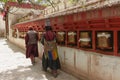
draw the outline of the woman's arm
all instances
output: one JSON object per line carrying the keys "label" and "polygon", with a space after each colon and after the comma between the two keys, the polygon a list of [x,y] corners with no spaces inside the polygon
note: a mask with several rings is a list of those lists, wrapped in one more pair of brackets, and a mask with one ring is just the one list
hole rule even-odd
{"label": "woman's arm", "polygon": [[25,38],[25,45],[27,46],[29,38],[27,33],[26,35]]}

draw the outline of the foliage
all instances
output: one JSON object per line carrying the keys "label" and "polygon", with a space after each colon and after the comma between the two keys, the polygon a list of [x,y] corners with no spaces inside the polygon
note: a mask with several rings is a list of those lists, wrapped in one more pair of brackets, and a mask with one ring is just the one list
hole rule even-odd
{"label": "foliage", "polygon": [[[9,1],[16,2],[20,3],[18,4],[23,3],[29,3],[33,5],[39,5],[48,6],[52,6],[54,8],[57,4],[61,2],[61,0],[0,0],[0,4],[1,6],[1,2],[3,7],[5,3]],[[67,1],[72,3],[76,3],[80,0],[64,0],[62,1]]]}
{"label": "foliage", "polygon": [[14,2],[18,2],[19,4],[22,3],[29,3],[35,5],[45,5],[49,3],[49,0],[0,0],[0,5],[2,3],[6,4],[5,3],[9,1]]}
{"label": "foliage", "polygon": [[[6,3],[8,0],[0,0],[0,2],[2,2]],[[11,0],[9,1],[16,2],[16,0],[15,0]]]}

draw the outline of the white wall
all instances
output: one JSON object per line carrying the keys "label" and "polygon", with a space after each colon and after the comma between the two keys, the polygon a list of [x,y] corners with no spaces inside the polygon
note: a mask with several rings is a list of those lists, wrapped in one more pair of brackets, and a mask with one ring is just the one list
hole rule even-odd
{"label": "white wall", "polygon": [[3,29],[4,31],[5,27],[5,21],[3,21],[3,17],[4,16],[0,15],[0,29]]}
{"label": "white wall", "polygon": [[[58,51],[60,60],[62,65],[62,69],[65,71],[78,77],[86,80],[120,80],[120,58],[115,56],[104,55],[99,53],[92,52],[80,50],[78,49],[70,48],[66,47],[58,46]],[[25,44],[23,39],[16,38],[18,39],[11,37],[9,37],[9,40],[13,43],[18,44],[16,45],[24,49],[25,49]],[[40,43],[39,46],[39,51],[40,57],[41,59],[43,47]]]}
{"label": "white wall", "polygon": [[[60,47],[59,45],[58,49],[60,58],[65,65],[64,66],[66,67],[64,67],[66,71],[69,70],[73,71],[71,73],[76,75],[77,76],[82,78],[86,80],[120,80],[120,58],[115,56],[105,55],[98,53],[86,51],[75,49],[70,48],[66,47]],[[72,73],[73,72],[75,73]]]}

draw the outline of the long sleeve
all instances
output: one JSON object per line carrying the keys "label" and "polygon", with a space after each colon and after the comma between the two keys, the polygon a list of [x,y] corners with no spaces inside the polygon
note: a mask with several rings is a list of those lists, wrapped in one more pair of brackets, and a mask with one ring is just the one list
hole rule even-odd
{"label": "long sleeve", "polygon": [[43,46],[44,44],[44,35],[42,35],[41,38],[40,42],[41,42]]}
{"label": "long sleeve", "polygon": [[25,44],[27,45],[28,44],[28,40],[29,40],[28,34],[26,34],[25,39]]}

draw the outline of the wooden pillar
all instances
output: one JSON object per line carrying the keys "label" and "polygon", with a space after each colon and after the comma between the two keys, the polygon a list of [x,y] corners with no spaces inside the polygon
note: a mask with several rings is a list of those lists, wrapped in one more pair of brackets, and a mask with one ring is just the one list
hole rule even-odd
{"label": "wooden pillar", "polygon": [[93,29],[92,36],[93,36],[92,39],[92,43],[93,45],[92,44],[93,50],[96,50],[96,34],[94,30]]}
{"label": "wooden pillar", "polygon": [[9,28],[8,19],[8,15],[9,7],[6,7],[5,10],[5,23],[6,35],[6,39],[7,37],[8,35],[9,37]]}
{"label": "wooden pillar", "polygon": [[5,22],[6,34],[6,38],[9,34],[9,30],[8,19],[8,13],[6,16]]}
{"label": "wooden pillar", "polygon": [[118,52],[118,43],[117,45],[118,41],[117,34],[118,36],[116,29],[114,32],[113,43],[115,44],[113,45],[114,49],[113,47],[114,51],[114,54],[115,56],[119,54],[117,54]]}

